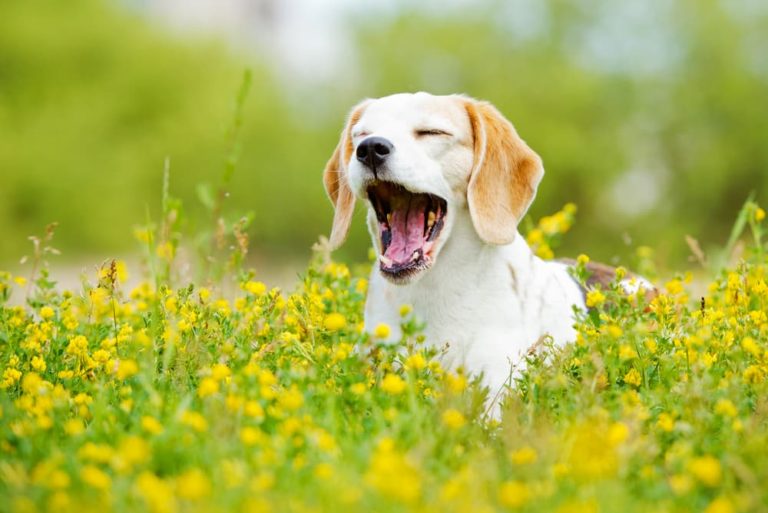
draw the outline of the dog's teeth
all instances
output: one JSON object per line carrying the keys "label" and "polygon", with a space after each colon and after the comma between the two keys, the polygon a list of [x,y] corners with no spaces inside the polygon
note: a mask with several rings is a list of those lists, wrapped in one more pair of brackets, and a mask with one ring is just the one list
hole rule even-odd
{"label": "dog's teeth", "polygon": [[419,250],[415,250],[413,254],[412,253],[411,261],[414,261],[418,259],[419,257]]}
{"label": "dog's teeth", "polygon": [[392,213],[390,212],[391,213],[387,213],[386,218],[388,224],[391,224],[392,217]]}
{"label": "dog's teeth", "polygon": [[383,264],[388,267],[391,267],[392,263],[393,263],[392,260],[387,257],[383,255],[380,255],[380,259]]}
{"label": "dog's teeth", "polygon": [[428,221],[427,223],[430,228],[434,225],[436,218],[436,214],[435,212],[430,210],[428,216]]}

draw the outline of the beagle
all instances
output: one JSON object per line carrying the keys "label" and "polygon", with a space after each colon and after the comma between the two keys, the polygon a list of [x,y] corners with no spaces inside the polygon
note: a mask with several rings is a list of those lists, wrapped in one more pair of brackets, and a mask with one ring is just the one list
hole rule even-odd
{"label": "beagle", "polygon": [[528,350],[543,337],[551,337],[557,345],[575,339],[574,308],[585,309],[583,290],[568,272],[568,264],[536,258],[516,227],[532,202],[544,173],[541,158],[522,140],[511,123],[490,104],[459,95],[437,96],[421,92],[366,100],[352,109],[338,144],[324,171],[324,186],[335,208],[329,245],[335,249],[345,241],[357,199],[367,203],[367,225],[379,259],[371,274],[365,312],[365,324],[368,330],[383,322],[391,326],[391,341],[399,340],[400,305],[409,304],[417,318],[425,323],[426,343],[446,348],[443,363],[449,367],[463,366],[468,372],[481,374],[492,398],[497,397]]}

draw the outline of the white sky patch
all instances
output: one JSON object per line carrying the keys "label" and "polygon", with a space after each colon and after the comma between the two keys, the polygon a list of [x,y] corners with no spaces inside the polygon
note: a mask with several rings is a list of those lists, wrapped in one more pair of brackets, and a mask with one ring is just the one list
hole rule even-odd
{"label": "white sky patch", "polygon": [[499,14],[496,20],[497,25],[503,30],[517,40],[523,41],[534,39],[549,30],[550,22],[547,4],[536,0],[510,0],[501,4]]}
{"label": "white sky patch", "polygon": [[645,0],[626,0],[619,2],[602,2],[594,14],[595,18],[586,30],[579,34],[574,34],[574,50],[578,59],[585,67],[607,72],[615,72],[638,75],[651,74],[660,74],[674,67],[684,55],[684,48],[680,48],[679,41],[670,22],[672,15],[672,6],[665,2]]}
{"label": "white sky patch", "polygon": [[350,35],[346,22],[345,14],[353,10],[355,0],[124,0],[127,4],[147,13],[173,30],[184,33],[199,33],[221,37],[237,49],[258,52],[288,83],[295,81],[306,83],[329,80],[355,56],[350,47]]}
{"label": "white sky patch", "polygon": [[656,209],[666,188],[665,173],[658,169],[636,167],[628,170],[617,177],[607,192],[614,211],[626,217],[632,218],[640,216]]}

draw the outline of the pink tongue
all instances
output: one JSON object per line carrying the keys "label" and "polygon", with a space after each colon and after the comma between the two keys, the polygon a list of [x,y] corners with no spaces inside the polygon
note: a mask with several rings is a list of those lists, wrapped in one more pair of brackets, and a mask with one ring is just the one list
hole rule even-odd
{"label": "pink tongue", "polygon": [[401,205],[393,209],[389,224],[391,232],[391,241],[384,254],[396,264],[403,264],[411,261],[414,252],[423,247],[425,241],[424,236],[425,213],[426,203],[414,199],[410,204]]}

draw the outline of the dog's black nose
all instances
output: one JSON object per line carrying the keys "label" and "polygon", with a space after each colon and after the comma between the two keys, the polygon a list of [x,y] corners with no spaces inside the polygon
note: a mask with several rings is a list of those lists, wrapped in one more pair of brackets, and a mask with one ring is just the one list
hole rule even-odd
{"label": "dog's black nose", "polygon": [[368,167],[376,174],[378,168],[383,164],[394,149],[394,145],[388,140],[382,137],[368,137],[359,144],[356,151],[356,156],[359,161]]}

